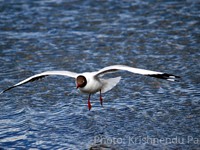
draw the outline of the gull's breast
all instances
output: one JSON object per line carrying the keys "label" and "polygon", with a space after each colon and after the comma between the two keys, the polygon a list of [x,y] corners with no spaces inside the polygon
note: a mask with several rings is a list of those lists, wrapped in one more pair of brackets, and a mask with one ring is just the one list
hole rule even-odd
{"label": "gull's breast", "polygon": [[101,90],[101,89],[103,85],[100,80],[94,79],[90,79],[89,81],[88,79],[87,85],[85,87],[81,88],[80,89],[81,92],[89,94],[93,94]]}

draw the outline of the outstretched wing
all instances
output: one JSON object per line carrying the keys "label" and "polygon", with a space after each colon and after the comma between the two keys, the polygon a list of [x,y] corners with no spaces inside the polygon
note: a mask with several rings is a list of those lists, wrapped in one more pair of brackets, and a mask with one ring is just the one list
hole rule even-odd
{"label": "outstretched wing", "polygon": [[107,73],[112,73],[116,71],[122,70],[127,71],[134,73],[153,77],[167,80],[172,81],[178,81],[179,76],[176,76],[171,74],[160,72],[147,70],[143,69],[135,68],[123,65],[112,65],[114,66],[109,66],[102,69],[98,71],[97,71],[95,76],[99,76],[102,75],[102,76]]}
{"label": "outstretched wing", "polygon": [[42,72],[44,73],[37,74],[26,79],[8,88],[4,90],[0,93],[1,94],[11,89],[16,87],[27,83],[30,82],[43,78],[47,76],[54,75],[59,75],[66,76],[74,78],[76,78],[77,74],[77,73],[72,72],[68,71],[45,71],[47,72]]}

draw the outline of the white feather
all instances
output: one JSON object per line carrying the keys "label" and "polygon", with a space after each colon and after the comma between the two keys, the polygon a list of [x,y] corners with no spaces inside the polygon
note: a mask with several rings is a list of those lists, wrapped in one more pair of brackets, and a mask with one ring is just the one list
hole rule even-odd
{"label": "white feather", "polygon": [[110,90],[114,87],[120,82],[121,78],[120,75],[119,77],[106,79],[100,79],[103,84],[102,89],[101,87],[101,92],[104,93]]}
{"label": "white feather", "polygon": [[103,75],[107,73],[113,73],[115,71],[122,70],[127,71],[138,74],[147,75],[162,74],[164,73],[160,72],[148,70],[136,68],[131,67],[123,65],[112,65],[114,66],[109,66],[99,70],[99,71],[96,72],[96,76]]}

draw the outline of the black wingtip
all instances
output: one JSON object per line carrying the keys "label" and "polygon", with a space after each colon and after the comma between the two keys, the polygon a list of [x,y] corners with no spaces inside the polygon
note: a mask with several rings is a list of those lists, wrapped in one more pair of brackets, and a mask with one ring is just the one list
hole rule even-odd
{"label": "black wingtip", "polygon": [[13,86],[11,87],[10,87],[0,92],[0,94],[2,94],[7,91],[17,86]]}
{"label": "black wingtip", "polygon": [[158,74],[148,75],[148,76],[157,78],[164,79],[170,81],[180,81],[178,80],[182,77],[174,75],[165,73],[162,74]]}
{"label": "black wingtip", "polygon": [[6,89],[1,92],[0,93],[1,94],[11,89],[19,86],[25,84],[29,82],[32,82],[43,78],[49,75],[41,75],[43,76],[34,77],[29,80],[25,82],[21,81],[24,83],[19,83],[12,86]]}

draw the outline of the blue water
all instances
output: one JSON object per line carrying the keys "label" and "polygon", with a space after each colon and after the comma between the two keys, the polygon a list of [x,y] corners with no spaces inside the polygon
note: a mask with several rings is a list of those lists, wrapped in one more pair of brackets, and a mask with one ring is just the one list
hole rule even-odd
{"label": "blue water", "polygon": [[181,81],[176,83],[132,74],[125,72],[116,73],[108,76],[114,77],[120,75],[124,78],[115,88],[103,95],[104,107],[100,106],[98,94],[92,96],[91,100],[93,107],[89,112],[87,106],[87,95],[81,95],[76,89],[73,79],[62,77],[49,77],[19,87],[0,95],[0,149],[91,149],[145,149],[199,149],[200,145],[200,67],[200,0],[174,1],[149,1],[127,0],[119,1],[111,0],[107,1],[79,0],[72,1],[54,0],[33,1],[29,0],[2,0],[0,6],[0,91],[34,74],[49,70],[68,70],[76,72],[94,71],[106,66],[116,64],[122,64],[140,68],[166,72],[181,76]]}

